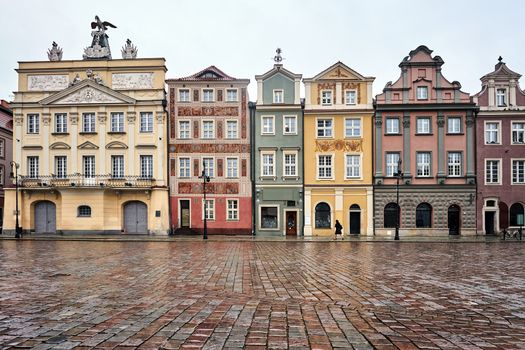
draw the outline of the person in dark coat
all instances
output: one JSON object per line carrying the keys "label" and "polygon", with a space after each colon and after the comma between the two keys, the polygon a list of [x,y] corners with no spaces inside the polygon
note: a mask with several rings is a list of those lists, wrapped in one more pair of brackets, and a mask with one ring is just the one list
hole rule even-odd
{"label": "person in dark coat", "polygon": [[341,239],[343,239],[342,236],[342,231],[343,227],[342,226],[339,222],[340,221],[336,220],[335,227],[335,240],[337,240],[337,237],[340,236],[341,236]]}

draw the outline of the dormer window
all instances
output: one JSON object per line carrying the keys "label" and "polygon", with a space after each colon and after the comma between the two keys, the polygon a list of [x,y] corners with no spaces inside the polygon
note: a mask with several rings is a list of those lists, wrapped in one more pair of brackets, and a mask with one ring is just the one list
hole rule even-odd
{"label": "dormer window", "polygon": [[332,91],[330,90],[325,90],[321,92],[321,101],[322,105],[332,105]]}
{"label": "dormer window", "polygon": [[283,103],[284,101],[284,91],[282,90],[274,90],[273,93],[273,103]]}
{"label": "dormer window", "polygon": [[498,107],[502,107],[507,106],[506,95],[506,89],[497,89],[496,92],[496,99],[497,105]]}
{"label": "dormer window", "polygon": [[428,87],[424,86],[418,86],[417,89],[417,99],[420,100],[427,100],[428,98]]}

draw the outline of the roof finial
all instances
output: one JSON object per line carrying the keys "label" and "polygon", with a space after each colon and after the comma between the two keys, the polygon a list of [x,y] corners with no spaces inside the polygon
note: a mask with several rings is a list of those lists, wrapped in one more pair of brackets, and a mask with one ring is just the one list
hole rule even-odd
{"label": "roof finial", "polygon": [[282,59],[281,52],[282,52],[281,48],[277,48],[276,51],[277,54],[273,58],[275,62],[279,64],[281,61],[282,63],[283,57]]}
{"label": "roof finial", "polygon": [[502,58],[501,54],[498,59],[499,62],[502,63],[503,58]]}

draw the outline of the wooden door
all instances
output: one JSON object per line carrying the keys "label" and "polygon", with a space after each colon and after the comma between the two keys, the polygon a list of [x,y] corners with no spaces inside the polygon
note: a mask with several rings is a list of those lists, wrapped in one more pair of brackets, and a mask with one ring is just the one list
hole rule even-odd
{"label": "wooden door", "polygon": [[287,211],[286,214],[286,235],[289,236],[296,236],[297,234],[297,213],[294,211]]}

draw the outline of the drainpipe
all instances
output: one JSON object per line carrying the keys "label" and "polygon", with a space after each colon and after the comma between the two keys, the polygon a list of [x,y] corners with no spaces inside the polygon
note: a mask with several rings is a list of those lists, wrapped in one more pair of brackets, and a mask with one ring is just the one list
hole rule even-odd
{"label": "drainpipe", "polygon": [[256,230],[255,232],[256,224],[255,216],[256,208],[256,198],[255,175],[255,128],[255,117],[256,103],[251,101],[248,103],[250,120],[249,122],[250,128],[250,167],[251,189],[251,193],[252,217],[252,236],[256,236]]}
{"label": "drainpipe", "polygon": [[302,205],[302,212],[301,219],[302,225],[301,236],[305,237],[304,236],[304,230],[305,222],[304,224],[305,210],[305,205],[304,198],[305,194],[304,173],[304,165],[305,167],[304,158],[304,114],[305,102],[305,98],[301,98],[301,120],[302,130],[301,134],[302,140],[301,139],[302,145],[301,149],[302,155],[302,171],[301,175],[302,183],[302,199],[301,197]]}
{"label": "drainpipe", "polygon": [[376,210],[375,212],[376,204],[376,195],[375,191],[376,187],[375,178],[375,128],[375,122],[377,106],[377,101],[373,98],[373,104],[374,112],[372,116],[371,124],[372,142],[372,176],[373,198],[373,206],[372,210],[373,228],[373,236],[377,235],[376,234]]}
{"label": "drainpipe", "polygon": [[167,104],[166,91],[164,91],[164,99],[162,103],[163,104],[164,112],[166,113],[167,117],[166,129],[165,134],[166,140],[165,145],[166,143],[166,158],[167,162],[166,171],[166,179],[168,190],[168,218],[169,222],[168,235],[173,235],[174,233],[172,229],[172,216],[171,193],[170,169],[170,146],[169,148],[170,140],[170,124],[171,124],[169,111],[167,109]]}

